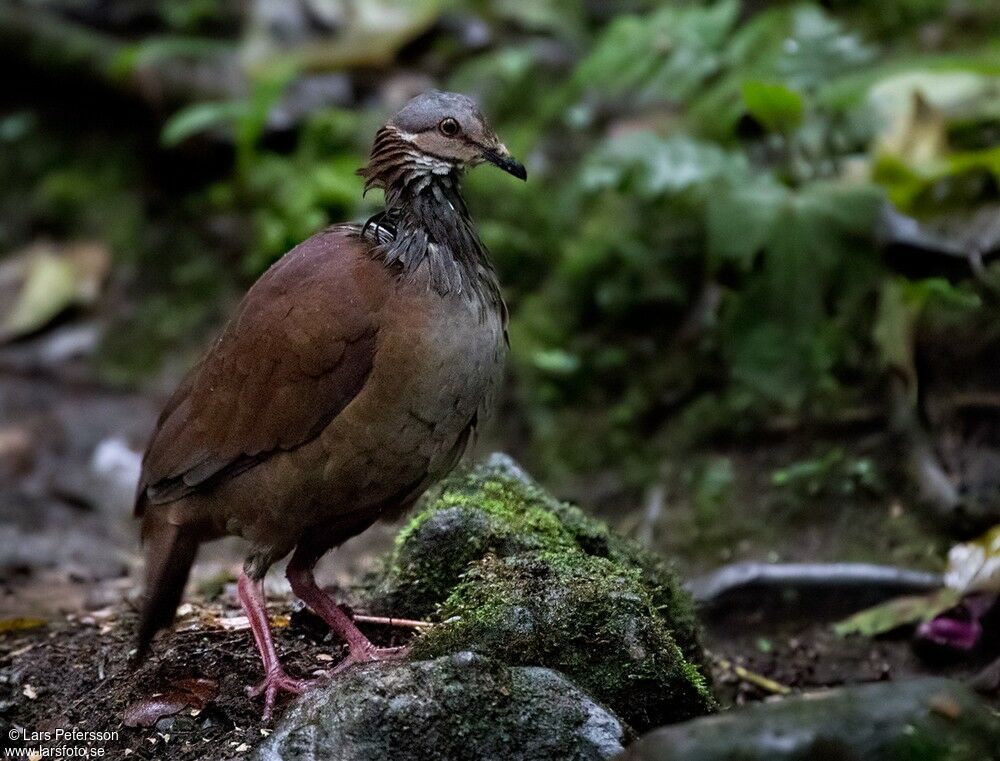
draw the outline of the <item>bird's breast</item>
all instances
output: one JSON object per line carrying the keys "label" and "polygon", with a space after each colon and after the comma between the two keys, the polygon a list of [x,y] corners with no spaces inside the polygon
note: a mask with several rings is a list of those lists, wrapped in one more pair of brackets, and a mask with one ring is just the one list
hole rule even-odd
{"label": "bird's breast", "polygon": [[458,294],[440,295],[429,289],[403,289],[381,315],[373,369],[362,391],[321,435],[326,455],[325,477],[329,484],[352,482],[355,493],[388,497],[414,481],[439,478],[454,464],[457,449],[467,440],[469,425],[490,406],[501,378],[505,351],[503,319],[500,306],[487,306]]}

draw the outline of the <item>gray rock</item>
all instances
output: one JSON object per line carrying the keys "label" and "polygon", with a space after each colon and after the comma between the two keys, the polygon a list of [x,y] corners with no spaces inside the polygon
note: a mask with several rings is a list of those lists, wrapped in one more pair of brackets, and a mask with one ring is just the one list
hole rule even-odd
{"label": "gray rock", "polygon": [[471,653],[459,653],[431,661],[382,663],[356,667],[327,686],[307,693],[291,708],[257,752],[256,761],[368,761],[391,758],[395,761],[493,761],[497,759],[591,761],[611,758],[623,749],[627,731],[617,717],[587,696],[558,672],[538,667],[510,668]]}
{"label": "gray rock", "polygon": [[1000,721],[964,686],[946,679],[929,678],[910,681],[856,686],[802,695],[658,729],[644,736],[619,757],[620,761],[1000,761]]}

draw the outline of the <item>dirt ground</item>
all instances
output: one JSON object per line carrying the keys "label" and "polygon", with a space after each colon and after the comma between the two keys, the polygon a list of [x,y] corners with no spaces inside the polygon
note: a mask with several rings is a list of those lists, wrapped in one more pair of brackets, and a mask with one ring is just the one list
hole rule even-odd
{"label": "dirt ground", "polygon": [[[113,738],[90,743],[91,747],[103,747],[112,758],[226,759],[244,756],[274,725],[262,722],[262,699],[247,697],[245,687],[260,681],[261,665],[232,590],[211,604],[198,599],[183,606],[176,628],[157,643],[154,654],[135,669],[129,661],[137,616],[124,604],[0,637],[0,721],[6,739],[15,727],[54,733],[57,728],[114,732]],[[279,600],[271,607],[278,649],[290,674],[321,677],[345,655],[339,644],[331,640],[318,620],[307,612],[291,613],[288,600]],[[403,644],[409,635],[405,630],[376,626],[365,627],[370,637],[379,644]],[[135,713],[152,726],[126,727],[126,718]],[[20,742],[21,747],[38,747],[38,742]]]}
{"label": "dirt ground", "polygon": [[[260,665],[231,584],[211,603],[198,595],[183,606],[175,629],[158,640],[153,656],[133,671],[129,664],[136,614],[125,603],[47,623],[24,621],[37,627],[0,634],[0,726],[6,738],[16,727],[51,733],[60,728],[113,732],[113,738],[89,743],[115,758],[229,759],[246,755],[274,724],[261,721],[261,700],[248,697],[243,689],[261,679]],[[877,640],[836,637],[828,623],[782,621],[776,628],[761,624],[740,628],[724,622],[710,626],[705,639],[713,659],[716,688],[726,705],[771,698],[776,692],[764,679],[795,691],[851,683],[897,679],[920,674],[939,674],[967,680],[987,663],[986,651],[952,663],[934,663],[918,655],[905,637]],[[278,648],[291,674],[322,678],[345,654],[310,613],[294,609],[290,599],[280,595],[270,604]],[[403,644],[410,636],[408,630],[371,624],[362,628],[379,644]],[[124,722],[130,712],[146,715],[153,726],[129,727]],[[172,708],[157,708],[161,702],[174,703]]]}

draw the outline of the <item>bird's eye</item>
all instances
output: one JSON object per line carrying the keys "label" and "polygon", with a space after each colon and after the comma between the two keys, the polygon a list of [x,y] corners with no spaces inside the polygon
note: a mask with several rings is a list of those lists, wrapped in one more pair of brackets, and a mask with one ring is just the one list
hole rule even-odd
{"label": "bird's eye", "polygon": [[439,129],[442,134],[448,137],[455,137],[460,131],[460,124],[453,118],[449,117],[442,120],[439,125]]}

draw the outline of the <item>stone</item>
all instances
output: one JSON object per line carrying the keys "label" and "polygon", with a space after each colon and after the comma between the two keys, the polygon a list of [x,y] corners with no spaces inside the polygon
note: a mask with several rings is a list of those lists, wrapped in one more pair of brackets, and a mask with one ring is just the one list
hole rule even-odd
{"label": "stone", "polygon": [[561,675],[541,667],[509,667],[466,651],[428,661],[372,663],[354,667],[329,684],[306,694],[293,705],[256,752],[257,761],[362,761],[391,758],[395,761],[494,761],[498,759],[586,761],[602,761],[619,754],[628,738],[626,727],[615,715],[594,701]]}
{"label": "stone", "polygon": [[938,678],[853,686],[795,696],[771,703],[760,704],[651,731],[635,743],[616,761],[1000,761],[1000,722],[972,692],[956,682]]}

